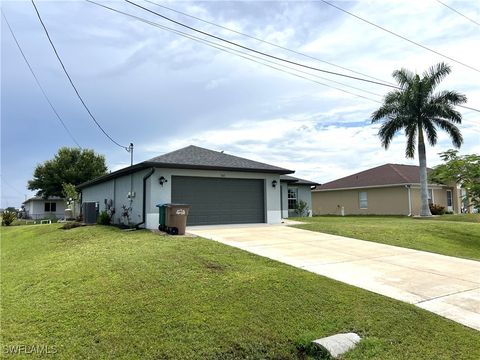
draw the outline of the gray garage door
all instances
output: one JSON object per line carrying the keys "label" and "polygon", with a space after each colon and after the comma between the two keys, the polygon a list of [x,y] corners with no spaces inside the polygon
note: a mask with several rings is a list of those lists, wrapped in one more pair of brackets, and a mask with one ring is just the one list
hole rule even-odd
{"label": "gray garage door", "polygon": [[250,223],[261,223],[265,222],[264,202],[264,180],[252,179],[213,178],[172,176],[172,202],[192,205],[188,218],[187,225],[227,224]]}

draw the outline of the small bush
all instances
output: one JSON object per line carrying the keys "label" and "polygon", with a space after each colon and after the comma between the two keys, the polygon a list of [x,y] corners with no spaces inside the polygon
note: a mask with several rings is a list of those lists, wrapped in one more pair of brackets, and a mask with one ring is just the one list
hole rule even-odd
{"label": "small bush", "polygon": [[444,215],[445,213],[445,207],[440,205],[434,204],[429,204],[430,210],[432,215]]}
{"label": "small bush", "polygon": [[107,211],[102,211],[99,215],[97,220],[97,224],[102,225],[110,225],[111,221],[111,220],[110,216]]}
{"label": "small bush", "polygon": [[67,230],[78,227],[85,226],[84,224],[77,222],[67,222],[69,223],[65,223],[61,228],[62,229]]}
{"label": "small bush", "polygon": [[16,212],[9,210],[5,210],[3,214],[2,215],[2,226],[10,226],[16,219]]}
{"label": "small bush", "polygon": [[308,212],[308,205],[305,201],[301,200],[299,202],[298,200],[295,210],[299,217],[307,216]]}

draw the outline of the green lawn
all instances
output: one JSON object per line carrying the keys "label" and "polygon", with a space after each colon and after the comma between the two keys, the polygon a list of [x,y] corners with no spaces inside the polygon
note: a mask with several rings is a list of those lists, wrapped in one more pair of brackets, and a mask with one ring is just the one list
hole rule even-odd
{"label": "green lawn", "polygon": [[409,248],[470,259],[480,260],[480,214],[468,214],[464,215],[447,215],[429,220],[405,217],[381,216],[318,216],[310,218],[296,218],[306,224],[295,226],[304,229],[327,233]]}
{"label": "green lawn", "polygon": [[446,221],[465,222],[480,223],[480,214],[476,213],[478,214],[459,214],[449,215],[449,214],[431,218],[434,220],[441,221]]}
{"label": "green lawn", "polygon": [[9,345],[46,345],[55,347],[56,358],[67,359],[91,358],[140,359],[288,359],[303,358],[296,346],[308,340],[341,332],[355,331],[364,338],[359,347],[346,355],[344,359],[480,359],[480,333],[416,307],[217,243],[200,238],[158,236],[147,231],[123,232],[115,228],[98,226],[61,230],[57,224],[2,228],[1,247],[2,296],[1,309],[2,355]]}

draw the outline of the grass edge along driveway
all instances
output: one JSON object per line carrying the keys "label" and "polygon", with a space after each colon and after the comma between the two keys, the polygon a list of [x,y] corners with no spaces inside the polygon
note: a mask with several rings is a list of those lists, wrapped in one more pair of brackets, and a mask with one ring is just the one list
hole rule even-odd
{"label": "grass edge along driveway", "polygon": [[163,237],[147,231],[123,232],[115,228],[98,226],[59,230],[59,224],[3,228],[1,241],[2,301],[2,352],[10,345],[54,345],[57,359],[86,358],[238,359],[244,358],[289,359],[305,358],[300,345],[313,339],[341,332],[357,332],[364,338],[358,348],[346,354],[345,359],[480,359],[480,333],[413,306],[202,238]]}
{"label": "grass edge along driveway", "polygon": [[[302,229],[359,239],[418,250],[426,251],[445,255],[475,260],[480,260],[480,214],[471,214],[475,216],[463,217],[462,215],[448,216],[443,221],[441,217],[429,220],[405,217],[383,216],[317,216],[309,218],[296,218],[294,219],[305,223],[293,226]],[[461,221],[462,218],[468,221]],[[474,222],[477,218],[479,222]]]}

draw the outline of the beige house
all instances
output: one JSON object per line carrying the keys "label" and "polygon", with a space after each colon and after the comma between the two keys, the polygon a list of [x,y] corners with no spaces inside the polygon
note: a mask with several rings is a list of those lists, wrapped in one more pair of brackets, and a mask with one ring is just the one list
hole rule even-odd
{"label": "beige house", "polygon": [[[360,215],[364,214],[393,215],[420,215],[420,183],[418,166],[393,164],[387,164],[373,168],[317,186],[312,192],[312,207],[314,215],[334,214],[339,215]],[[446,211],[461,213],[461,189],[457,186],[449,186],[438,184],[429,184],[429,202],[445,207]]]}

